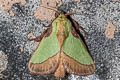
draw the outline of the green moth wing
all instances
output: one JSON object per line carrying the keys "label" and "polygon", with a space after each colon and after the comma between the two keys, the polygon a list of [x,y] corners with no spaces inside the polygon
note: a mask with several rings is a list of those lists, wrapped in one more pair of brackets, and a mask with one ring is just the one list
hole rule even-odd
{"label": "green moth wing", "polygon": [[63,47],[63,49],[62,47],[64,53],[66,54],[64,54],[65,58],[63,60],[64,65],[68,73],[70,73],[80,75],[88,75],[93,73],[95,69],[95,66],[92,58],[88,52],[88,51],[85,45],[78,34],[75,31],[74,27],[73,26],[70,33],[69,31],[69,38],[68,36],[64,42]]}
{"label": "green moth wing", "polygon": [[[46,32],[41,41],[39,45],[33,54],[28,64],[28,66],[29,70],[33,73],[40,74],[47,74],[53,72],[54,72],[55,68],[57,68],[58,64],[57,53],[59,50],[59,46],[55,32],[50,32],[52,33]],[[47,35],[50,34],[49,36]]]}

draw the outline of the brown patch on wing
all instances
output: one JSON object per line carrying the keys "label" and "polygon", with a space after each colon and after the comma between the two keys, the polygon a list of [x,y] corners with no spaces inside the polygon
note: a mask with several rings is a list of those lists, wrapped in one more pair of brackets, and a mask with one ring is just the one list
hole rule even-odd
{"label": "brown patch on wing", "polygon": [[58,54],[54,56],[41,63],[33,64],[35,63],[30,62],[28,63],[28,67],[30,71],[31,72],[37,74],[45,74],[54,73],[56,69],[57,69],[59,64],[58,61],[59,54]]}
{"label": "brown patch on wing", "polygon": [[68,56],[65,54],[63,54],[63,64],[67,72],[69,73],[78,75],[83,76],[89,75],[94,73],[95,69],[95,65],[93,64],[89,65],[85,64],[87,65],[83,64],[81,64],[72,58]]}

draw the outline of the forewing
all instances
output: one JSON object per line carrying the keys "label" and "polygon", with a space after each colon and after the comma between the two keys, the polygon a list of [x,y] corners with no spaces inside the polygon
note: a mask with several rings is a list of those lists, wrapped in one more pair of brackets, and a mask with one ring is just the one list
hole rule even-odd
{"label": "forewing", "polygon": [[44,37],[42,39],[38,47],[33,54],[29,62],[28,66],[30,71],[34,73],[42,74],[46,74],[54,71],[56,68],[58,64],[57,56],[56,56],[60,49],[59,46],[57,38],[55,32],[52,32],[49,36],[49,33],[46,33]]}
{"label": "forewing", "polygon": [[67,71],[67,72],[80,75],[85,75],[92,74],[94,72],[94,68],[95,68],[93,60],[88,52],[88,50],[87,50],[85,45],[79,36],[75,31],[74,28],[72,28],[70,33],[69,34],[69,35],[66,39],[63,45],[63,51],[65,54],[64,60],[63,62],[65,67]]}

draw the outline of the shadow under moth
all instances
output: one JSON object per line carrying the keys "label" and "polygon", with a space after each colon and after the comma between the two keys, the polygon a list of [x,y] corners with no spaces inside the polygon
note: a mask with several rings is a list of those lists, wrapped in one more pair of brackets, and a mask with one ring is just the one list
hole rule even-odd
{"label": "shadow under moth", "polygon": [[87,49],[85,45],[76,30],[80,30],[81,28],[84,32],[84,30],[80,27],[78,25],[73,19],[69,20],[68,17],[71,14],[60,13],[58,17],[57,18],[53,20],[52,24],[50,24],[48,29],[47,29],[39,36],[35,38],[31,39],[32,40],[39,42],[40,42],[37,48],[33,54],[28,64],[29,71],[33,73],[42,75],[45,74],[51,74],[53,73],[56,77],[60,78],[64,78],[66,73],[78,75],[83,76],[89,75],[94,73],[95,69],[95,67],[94,62]]}

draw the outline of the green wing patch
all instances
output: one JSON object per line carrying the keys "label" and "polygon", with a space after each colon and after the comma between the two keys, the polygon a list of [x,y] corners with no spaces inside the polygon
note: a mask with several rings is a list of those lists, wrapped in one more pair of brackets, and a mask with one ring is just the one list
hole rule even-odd
{"label": "green wing patch", "polygon": [[71,57],[77,61],[81,64],[88,64],[86,65],[93,64],[94,63],[89,53],[88,52],[88,51],[85,46],[82,40],[79,38],[74,37],[70,31],[69,34],[69,35],[64,42],[63,47],[63,52],[67,54],[67,55]]}
{"label": "green wing patch", "polygon": [[59,47],[58,41],[55,33],[53,31],[49,37],[43,37],[43,38],[40,43],[38,47],[35,51],[30,60],[30,62],[35,63],[41,63],[51,57],[55,55],[56,55],[60,48]]}

